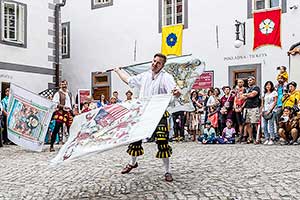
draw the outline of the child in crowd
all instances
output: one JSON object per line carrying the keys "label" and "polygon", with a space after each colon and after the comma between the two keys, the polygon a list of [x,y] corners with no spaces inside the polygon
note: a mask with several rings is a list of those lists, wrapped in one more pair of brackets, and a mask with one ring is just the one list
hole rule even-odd
{"label": "child in crowd", "polygon": [[214,144],[216,139],[216,134],[215,130],[212,126],[211,122],[209,121],[208,120],[205,124],[205,128],[203,134],[203,135],[198,137],[198,141],[202,143],[203,144]]}
{"label": "child in crowd", "polygon": [[235,142],[235,135],[236,133],[235,128],[232,127],[233,123],[231,119],[227,119],[226,123],[226,127],[223,129],[222,136],[218,137],[217,139],[217,143],[222,144],[234,144]]}
{"label": "child in crowd", "polygon": [[82,111],[81,109],[81,113],[89,112],[91,109],[89,107],[89,102],[88,101],[84,101]]}
{"label": "child in crowd", "polygon": [[276,70],[279,70],[279,74],[277,76],[277,80],[278,82],[281,78],[283,80],[283,84],[286,84],[288,81],[288,74],[286,70],[286,67],[285,66],[281,66],[276,68],[278,69]]}
{"label": "child in crowd", "polygon": [[114,96],[113,95],[110,99],[109,105],[110,104],[111,105],[112,104],[116,104],[117,102],[117,98]]}

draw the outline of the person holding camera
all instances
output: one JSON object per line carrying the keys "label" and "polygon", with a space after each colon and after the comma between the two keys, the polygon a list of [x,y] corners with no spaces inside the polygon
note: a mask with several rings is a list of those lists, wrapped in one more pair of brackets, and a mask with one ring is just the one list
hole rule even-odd
{"label": "person holding camera", "polygon": [[297,86],[297,83],[293,81],[291,82],[287,85],[288,91],[289,92],[285,94],[282,99],[283,105],[283,107],[289,107],[293,108],[295,105],[297,108],[300,99],[300,95],[299,91],[296,90]]}
{"label": "person holding camera", "polygon": [[274,85],[272,81],[267,81],[264,86],[264,94],[262,100],[262,114],[263,120],[265,141],[264,144],[267,145],[272,145],[274,144],[275,136],[275,131],[274,126],[275,118],[274,109],[276,105],[277,101],[278,95],[275,89]]}
{"label": "person holding camera", "polygon": [[281,142],[282,145],[286,145],[290,144],[290,145],[294,144],[298,144],[297,142],[299,135],[299,116],[297,116],[297,113],[299,110],[297,107],[295,111],[295,109],[291,107],[285,107],[283,111],[283,115],[280,117],[279,122],[279,128],[278,133],[282,141]]}

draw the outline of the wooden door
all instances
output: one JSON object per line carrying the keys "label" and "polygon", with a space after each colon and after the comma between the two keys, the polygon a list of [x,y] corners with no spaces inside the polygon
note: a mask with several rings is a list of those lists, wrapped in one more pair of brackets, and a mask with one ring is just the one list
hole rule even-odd
{"label": "wooden door", "polygon": [[247,81],[249,76],[253,76],[256,77],[256,70],[243,70],[239,71],[235,71],[233,72],[234,74],[233,78],[234,78],[233,82],[235,87],[237,84],[237,80],[240,79],[244,80],[244,87],[248,87],[248,81]]}
{"label": "wooden door", "polygon": [[104,86],[100,87],[97,87],[93,88],[93,98],[96,100],[100,100],[100,96],[103,94],[104,95],[106,100],[109,100],[109,95],[110,87],[108,86]]}

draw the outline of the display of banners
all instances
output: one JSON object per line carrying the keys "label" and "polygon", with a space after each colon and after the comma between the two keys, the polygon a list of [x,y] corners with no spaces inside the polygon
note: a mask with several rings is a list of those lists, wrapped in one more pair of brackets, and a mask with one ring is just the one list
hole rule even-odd
{"label": "display of banners", "polygon": [[183,26],[182,24],[178,24],[180,25],[168,26],[162,27],[162,39],[161,52],[165,55],[174,55],[181,56],[182,54],[182,42]]}
{"label": "display of banners", "polygon": [[253,50],[254,50],[259,47],[265,45],[272,45],[281,47],[281,9],[277,9],[273,10],[270,10],[261,12],[257,12],[253,13],[254,19],[254,41]]}
{"label": "display of banners", "polygon": [[198,90],[201,89],[208,89],[213,87],[214,85],[214,71],[206,71],[202,73],[196,80],[192,87],[192,89]]}
{"label": "display of banners", "polygon": [[22,147],[34,151],[42,151],[42,149],[45,138],[52,115],[56,107],[56,103],[13,84],[11,84],[10,91],[8,110],[9,113],[7,121],[7,126],[8,136],[9,140]]}
{"label": "display of banners", "polygon": [[102,152],[119,146],[128,144],[147,138],[151,137],[164,113],[171,99],[171,95],[156,95],[149,98],[132,100],[131,102],[125,102],[118,104],[114,104],[99,108],[83,114],[76,116],[70,129],[70,133],[68,141],[64,144],[55,158],[51,162],[55,164],[73,160],[86,155],[97,152]]}
{"label": "display of banners", "polygon": [[[192,111],[195,109],[190,99],[190,92],[194,83],[197,78],[201,75],[205,68],[205,63],[196,58],[195,58],[190,55],[178,57],[173,58],[169,58],[166,63],[163,69],[173,76],[177,86],[181,91],[181,96],[173,99],[175,100],[169,105],[168,110],[171,114],[178,111]],[[136,75],[144,72],[151,69],[151,62],[146,63],[138,64],[130,66],[124,67],[122,68],[131,75]]]}
{"label": "display of banners", "polygon": [[81,105],[83,105],[84,101],[87,100],[88,97],[91,96],[91,90],[89,89],[78,89],[78,98],[79,106],[78,104],[79,108],[79,110],[80,112],[82,108]]}

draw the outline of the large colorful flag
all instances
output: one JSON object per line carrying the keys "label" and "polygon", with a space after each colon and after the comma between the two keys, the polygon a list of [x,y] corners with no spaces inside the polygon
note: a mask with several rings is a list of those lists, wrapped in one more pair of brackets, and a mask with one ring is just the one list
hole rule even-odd
{"label": "large colorful flag", "polygon": [[273,10],[261,12],[256,12],[252,15],[254,15],[254,43],[253,50],[261,46],[266,45],[272,45],[281,47],[281,9],[275,9],[277,10]]}
{"label": "large colorful flag", "polygon": [[162,28],[162,41],[161,52],[166,55],[174,55],[181,56],[182,54],[182,39],[183,29],[183,25],[176,25],[172,26],[166,26]]}
{"label": "large colorful flag", "polygon": [[[173,58],[169,58],[163,69],[173,76],[178,88],[180,88],[181,92],[181,96],[177,98],[174,98],[168,108],[168,112],[173,113],[179,111],[192,111],[195,109],[191,101],[190,96],[190,92],[195,81],[203,72],[205,68],[205,63],[196,58],[195,58],[190,55],[178,57]],[[146,62],[148,63],[144,63],[128,66],[121,68],[126,71],[131,75],[136,75],[145,71],[150,70],[151,62]]]}
{"label": "large colorful flag", "polygon": [[13,84],[11,84],[10,91],[8,110],[9,113],[7,121],[7,126],[8,136],[9,140],[22,147],[29,150],[38,151],[42,151],[42,149],[45,138],[52,115],[56,107],[56,103]]}
{"label": "large colorful flag", "polygon": [[70,129],[70,134],[68,140],[60,150],[56,157],[52,159],[52,163],[56,164],[77,159],[82,156],[97,152],[101,152],[123,145],[138,141],[152,136],[153,132],[154,132],[170,101],[172,95],[156,95],[149,98],[133,100],[134,101],[110,105],[76,116]]}

